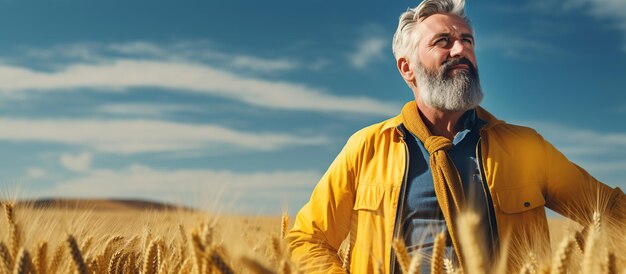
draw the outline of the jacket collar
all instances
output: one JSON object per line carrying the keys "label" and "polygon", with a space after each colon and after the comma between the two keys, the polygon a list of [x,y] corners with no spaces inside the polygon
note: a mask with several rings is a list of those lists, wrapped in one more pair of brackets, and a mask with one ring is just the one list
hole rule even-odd
{"label": "jacket collar", "polygon": [[[487,130],[501,124],[505,124],[505,122],[498,119],[490,113],[483,108],[479,106],[476,109],[476,113],[477,117],[487,123],[480,131]],[[382,133],[388,130],[395,129],[398,134],[403,135],[397,128],[402,124],[413,123],[416,121],[406,121],[401,113],[396,116],[386,120],[381,128],[380,133]],[[406,103],[405,106],[409,104],[415,104],[414,100]],[[416,115],[415,119],[421,119],[419,115]]]}

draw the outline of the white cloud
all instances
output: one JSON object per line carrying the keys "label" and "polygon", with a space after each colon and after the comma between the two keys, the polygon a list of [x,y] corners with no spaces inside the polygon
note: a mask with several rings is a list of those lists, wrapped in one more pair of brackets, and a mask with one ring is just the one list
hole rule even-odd
{"label": "white cloud", "polygon": [[114,43],[107,45],[107,49],[115,52],[132,55],[139,56],[148,56],[167,57],[169,52],[161,47],[152,43],[141,41],[133,41],[135,42],[119,43]]}
{"label": "white cloud", "polygon": [[154,87],[185,92],[199,93],[228,98],[251,105],[279,109],[327,112],[342,112],[381,115],[387,116],[395,114],[399,108],[398,105],[364,97],[343,97],[330,94],[322,90],[295,83],[283,81],[270,81],[257,78],[245,77],[207,65],[170,61],[118,59],[94,64],[75,64],[50,72],[38,71],[27,68],[0,64],[0,91],[11,93],[34,91],[45,92],[76,91],[80,89],[96,89],[104,91],[121,90],[142,87]]}
{"label": "white cloud", "polygon": [[32,168],[28,168],[26,172],[26,177],[29,179],[39,179],[44,178],[47,174],[46,170],[36,167],[30,167]]}
{"label": "white cloud", "polygon": [[361,41],[357,44],[357,48],[355,52],[349,55],[349,59],[351,63],[354,67],[362,69],[374,61],[378,60],[383,59],[385,51],[389,43],[384,37],[367,37]]}
{"label": "white cloud", "polygon": [[99,113],[117,115],[152,117],[162,117],[172,113],[191,112],[197,113],[203,111],[200,107],[192,105],[176,104],[154,103],[116,103],[112,104],[106,104],[96,107],[95,111]]}
{"label": "white cloud", "polygon": [[267,59],[249,56],[235,56],[232,61],[232,66],[239,68],[245,68],[261,72],[271,72],[289,70],[294,69],[299,66],[297,63],[291,60],[283,59]]}
{"label": "white cloud", "polygon": [[[58,183],[51,189],[39,195],[47,196],[68,197],[129,198],[143,198],[176,202],[182,201],[188,205],[197,206],[206,206],[207,201],[212,203],[216,199],[221,199],[218,203],[228,203],[232,198],[237,199],[233,204],[236,208],[225,209],[239,209],[243,207],[247,207],[252,210],[261,207],[269,208],[278,212],[285,201],[289,201],[293,205],[301,206],[321,175],[317,172],[304,170],[288,171],[250,172],[246,173],[227,171],[203,169],[183,169],[163,170],[141,165],[132,165],[120,170],[102,169],[92,170],[79,177]],[[220,198],[216,193],[223,193]],[[259,200],[264,203],[259,205]]]}
{"label": "white cloud", "polygon": [[187,124],[164,121],[148,120],[61,120],[0,119],[0,140],[5,140],[17,142],[43,142],[82,146],[95,150],[103,152],[125,154],[180,151],[186,150],[227,148],[253,150],[274,150],[285,146],[302,145],[319,145],[329,142],[326,138],[318,136],[303,137],[283,134],[244,132],[208,124]]}
{"label": "white cloud", "polygon": [[71,171],[78,172],[83,172],[88,171],[91,167],[92,159],[93,157],[91,153],[84,152],[79,154],[73,155],[75,154],[65,154],[61,155],[59,160],[62,166],[67,169]]}

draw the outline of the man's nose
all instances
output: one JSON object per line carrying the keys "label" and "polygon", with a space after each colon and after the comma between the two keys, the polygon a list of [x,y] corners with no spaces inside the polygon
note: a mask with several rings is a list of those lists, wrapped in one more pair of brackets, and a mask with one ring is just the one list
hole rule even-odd
{"label": "man's nose", "polygon": [[455,40],[453,43],[451,48],[450,49],[450,57],[465,57],[467,48],[463,43],[461,40]]}

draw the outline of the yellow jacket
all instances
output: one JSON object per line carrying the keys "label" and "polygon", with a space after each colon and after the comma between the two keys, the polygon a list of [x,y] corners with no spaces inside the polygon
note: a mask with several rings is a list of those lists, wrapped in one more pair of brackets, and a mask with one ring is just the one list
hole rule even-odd
{"label": "yellow jacket", "polygon": [[[352,136],[316,186],[309,201],[297,215],[293,229],[287,234],[292,258],[307,273],[345,273],[337,251],[345,237],[350,234],[350,273],[377,273],[383,269],[385,274],[390,272],[392,248],[391,248],[401,187],[406,176],[407,149],[398,126],[403,123],[402,114],[380,123],[364,128]],[[589,223],[596,204],[596,196],[602,197],[604,210],[603,216],[623,221],[626,203],[623,192],[619,188],[613,189],[597,181],[584,170],[572,163],[536,132],[529,128],[508,124],[498,120],[481,108],[477,108],[478,118],[488,122],[481,130],[479,142],[484,173],[493,201],[500,243],[509,241],[509,259],[529,252],[521,247],[545,243],[543,249],[549,248],[548,227],[544,206],[584,224]]]}

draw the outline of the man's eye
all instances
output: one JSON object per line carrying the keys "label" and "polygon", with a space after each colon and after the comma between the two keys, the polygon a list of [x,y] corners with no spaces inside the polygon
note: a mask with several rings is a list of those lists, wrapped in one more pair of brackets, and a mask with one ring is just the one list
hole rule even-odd
{"label": "man's eye", "polygon": [[473,45],[474,41],[473,40],[468,38],[464,38],[463,40],[462,38],[463,43],[471,45]]}
{"label": "man's eye", "polygon": [[449,38],[445,37],[441,37],[443,38],[436,39],[434,44],[437,46],[443,47],[447,46],[449,42]]}

